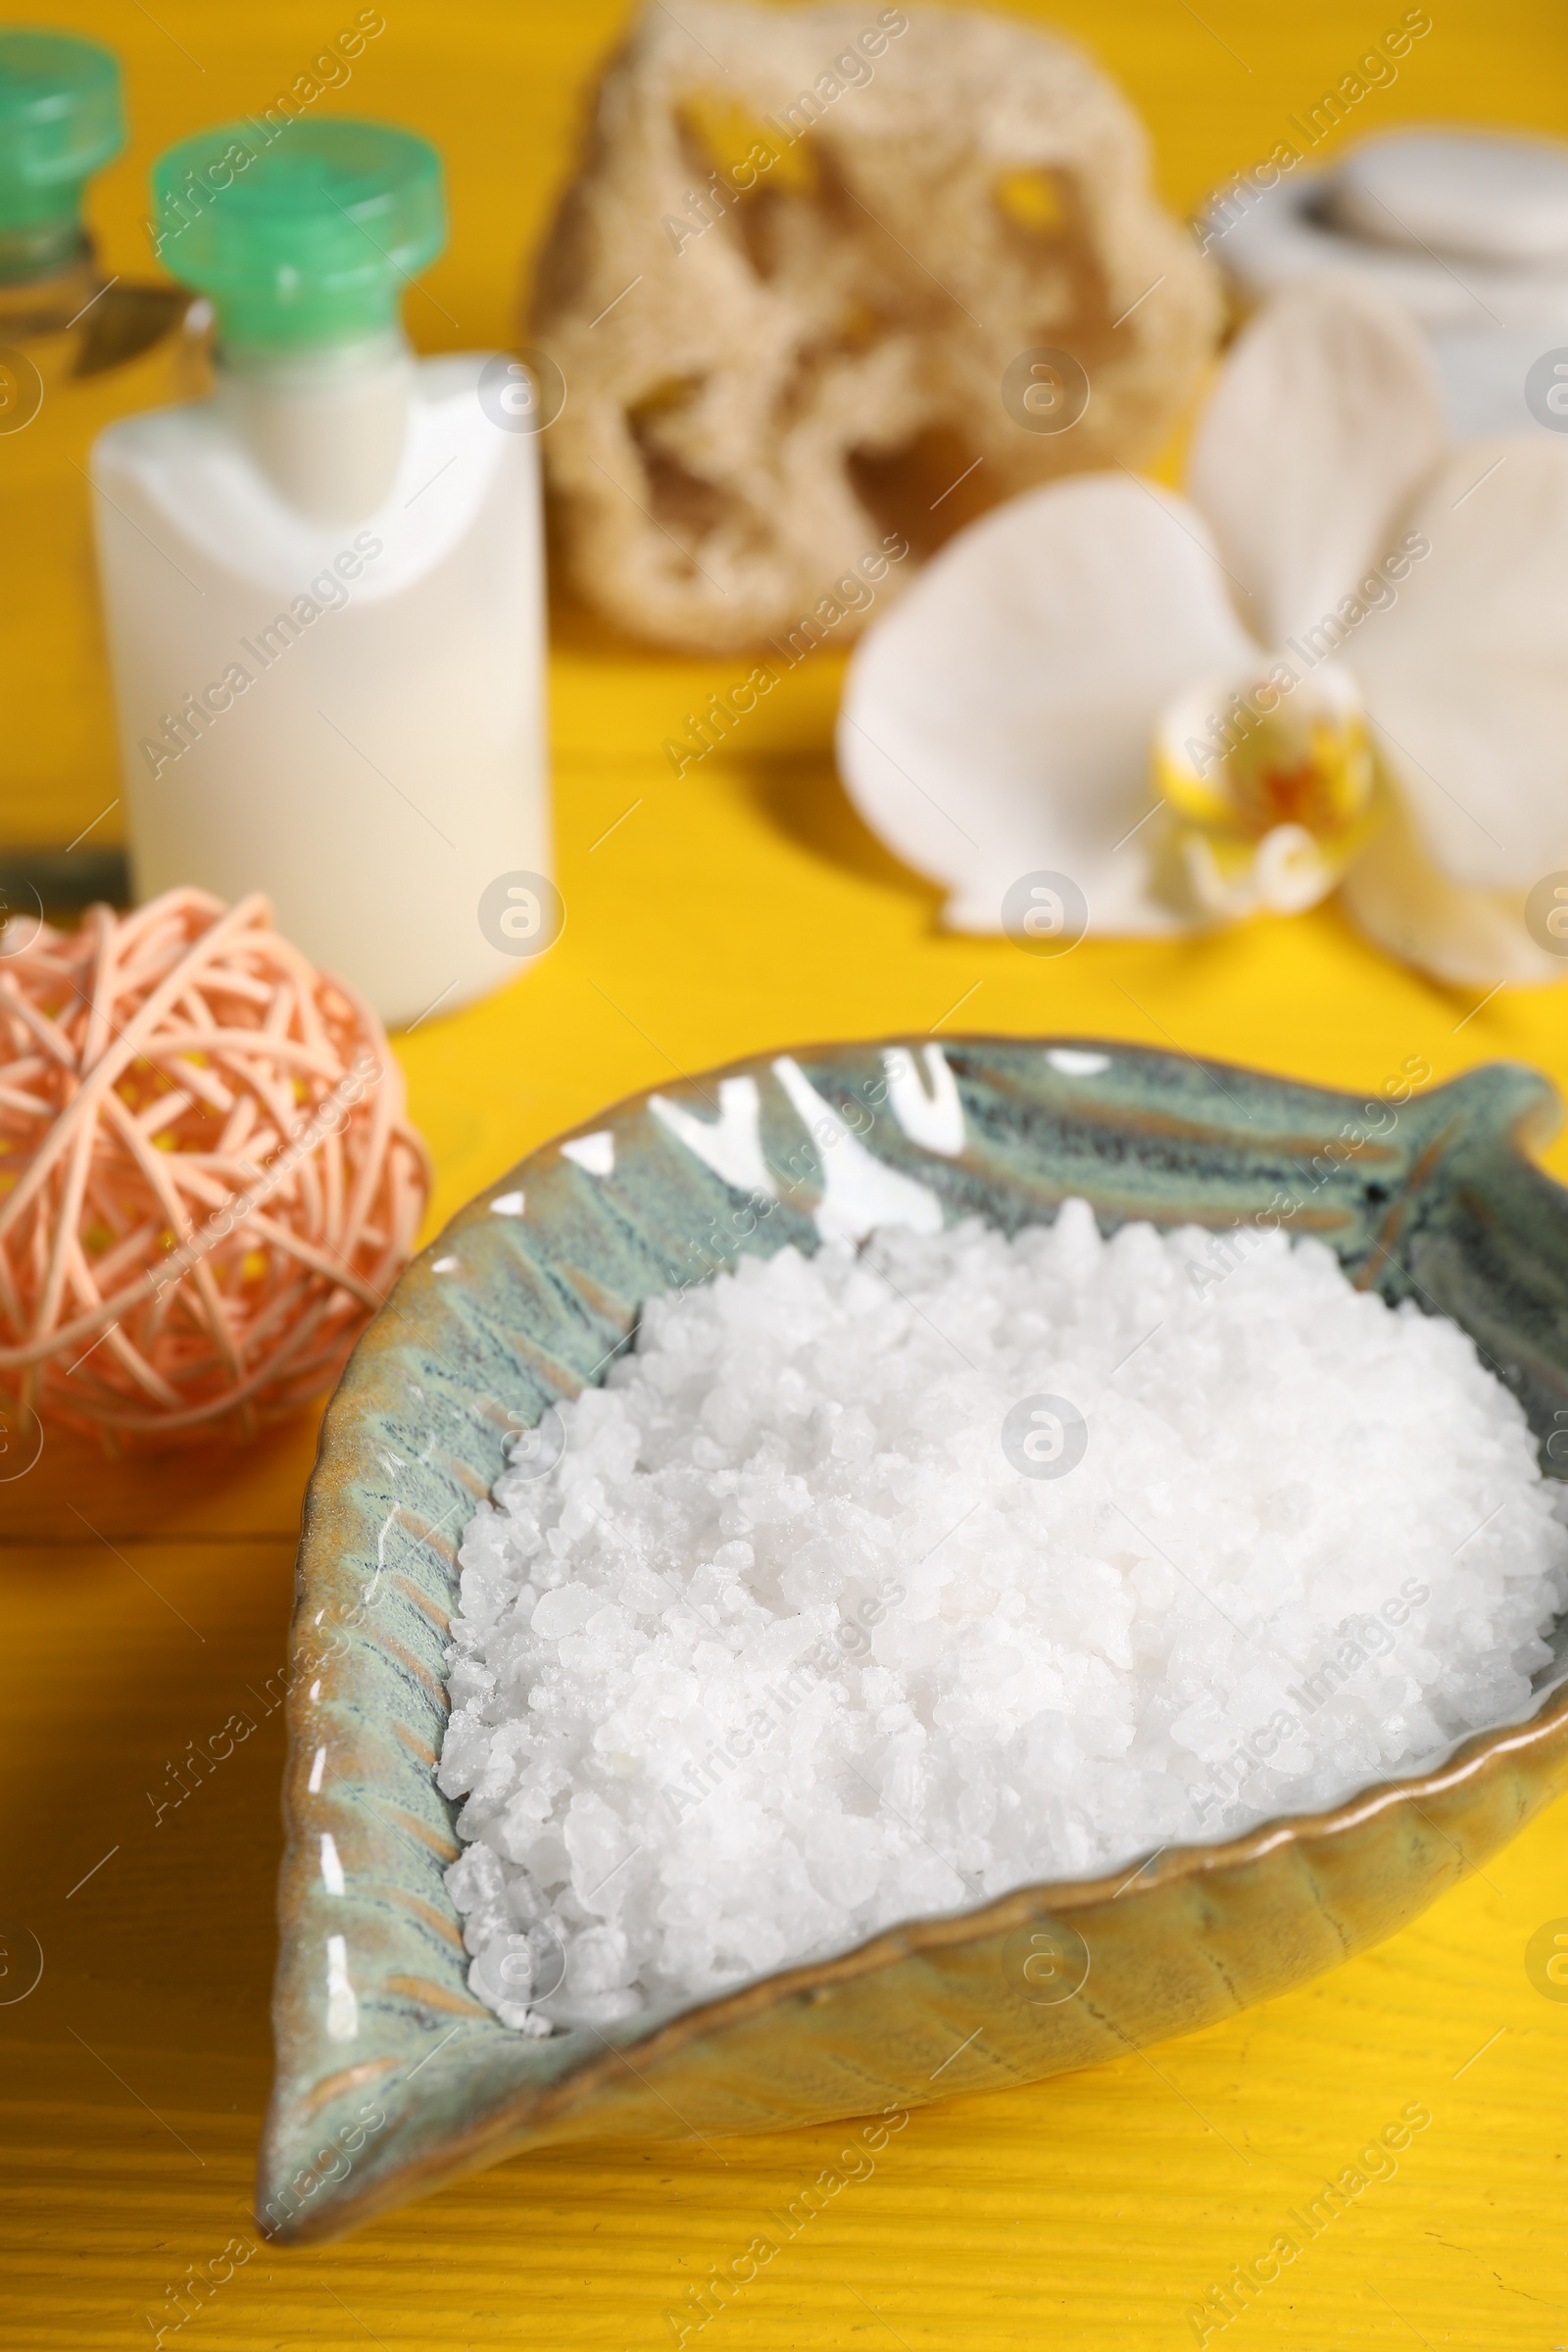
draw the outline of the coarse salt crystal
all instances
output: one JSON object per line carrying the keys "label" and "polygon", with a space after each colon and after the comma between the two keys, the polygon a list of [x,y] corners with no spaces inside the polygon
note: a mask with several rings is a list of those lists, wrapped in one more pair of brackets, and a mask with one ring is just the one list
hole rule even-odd
{"label": "coarse salt crystal", "polygon": [[446,1882],[464,1921],[474,1993],[519,2031],[600,2025],[853,1944],[905,1917],[970,1906],[1029,1881],[1106,1872],[1160,1844],[1224,1836],[1278,1812],[1319,1808],[1527,1708],[1550,1619],[1568,1603],[1568,1536],[1521,1409],[1453,1323],[1355,1291],[1326,1247],[1242,1227],[1230,1238],[1131,1224],[1103,1242],[1088,1204],[1008,1238],[975,1223],[761,1258],[643,1307],[636,1349],[561,1413],[566,1447],[550,1472],[506,1471],[466,1530],[449,1665],[454,1707],[437,1775],[466,1843]]}

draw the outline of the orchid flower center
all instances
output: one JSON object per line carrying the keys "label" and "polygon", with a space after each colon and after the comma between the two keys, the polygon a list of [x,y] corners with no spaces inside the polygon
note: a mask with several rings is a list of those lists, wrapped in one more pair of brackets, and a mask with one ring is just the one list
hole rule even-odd
{"label": "orchid flower center", "polygon": [[1303,681],[1284,660],[1256,675],[1200,682],[1172,701],[1156,726],[1152,748],[1153,778],[1175,818],[1176,843],[1189,884],[1206,911],[1230,917],[1255,911],[1294,912],[1313,904],[1333,888],[1371,828],[1375,768],[1363,707],[1353,683],[1343,670],[1329,665]]}

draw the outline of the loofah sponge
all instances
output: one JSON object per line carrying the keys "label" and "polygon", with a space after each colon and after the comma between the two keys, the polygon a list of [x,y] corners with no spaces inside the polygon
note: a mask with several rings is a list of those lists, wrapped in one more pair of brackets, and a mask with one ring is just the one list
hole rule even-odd
{"label": "loofah sponge", "polygon": [[981,13],[836,5],[785,10],[734,0],[684,0],[678,17],[654,1],[602,82],[583,170],[564,199],[541,261],[532,331],[565,377],[565,404],[544,444],[571,574],[580,593],[624,628],[674,645],[724,651],[788,630],[895,529],[921,555],[981,510],[1058,473],[1150,456],[1176,420],[1219,324],[1217,287],[1193,241],[1152,198],[1143,126],[1112,82],[1068,42]]}

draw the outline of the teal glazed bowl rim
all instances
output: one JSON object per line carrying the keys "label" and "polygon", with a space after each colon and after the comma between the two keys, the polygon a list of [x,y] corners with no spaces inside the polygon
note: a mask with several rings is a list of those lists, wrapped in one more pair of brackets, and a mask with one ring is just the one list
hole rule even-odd
{"label": "teal glazed bowl rim", "polygon": [[[444,1654],[463,1527],[502,1468],[509,1439],[606,1371],[650,1297],[777,1247],[862,1236],[876,1222],[980,1217],[1010,1231],[1084,1194],[1107,1232],[1135,1217],[1215,1231],[1266,1214],[1330,1243],[1357,1284],[1454,1317],[1522,1401],[1549,1475],[1568,1472],[1568,1197],[1529,1155],[1560,1123],[1558,1097],[1536,1071],[1496,1062],[1421,1093],[1406,1069],[1368,1096],[1342,1093],[1175,1053],[1094,1039],[921,1035],[769,1052],[632,1096],[540,1147],[466,1206],[404,1273],[359,1343],[328,1407],[306,1501],[291,1642],[273,2087],[259,2160],[258,2224],[280,2243],[328,2238],[477,2166],[557,2143],[774,2130],[1041,2079],[1201,2027],[1295,1985],[1399,1929],[1568,1785],[1568,1619],[1529,1718],[1472,1736],[1428,1770],[1364,1788],[1324,1813],[1281,1816],[1237,1837],[1160,1850],[1111,1877],[1026,1886],[983,1905],[907,1921],[832,1959],[776,1972],[713,1999],[665,2004],[615,2027],[531,2039],[508,2030],[468,1991],[461,1925],[441,1878],[459,1845],[433,1773],[446,1715]],[[1044,1951],[1069,1992],[1045,2000],[1021,1959]]]}

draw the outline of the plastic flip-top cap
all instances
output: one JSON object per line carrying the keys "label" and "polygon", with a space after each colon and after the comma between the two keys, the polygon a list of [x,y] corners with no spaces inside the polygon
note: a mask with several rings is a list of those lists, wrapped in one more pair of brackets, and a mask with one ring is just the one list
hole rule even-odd
{"label": "plastic flip-top cap", "polygon": [[233,347],[285,349],[354,340],[383,331],[396,323],[401,287],[434,259],[445,243],[446,225],[440,159],[431,144],[407,130],[364,120],[303,121],[269,115],[214,127],[168,150],[155,166],[152,178],[157,252],[174,277],[210,296],[217,306],[220,339]]}
{"label": "plastic flip-top cap", "polygon": [[84,180],[119,153],[126,138],[118,65],[113,53],[96,43],[44,29],[0,28],[0,228],[24,228],[76,217]]}

